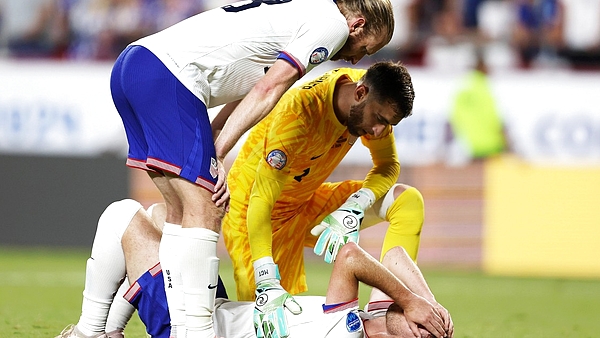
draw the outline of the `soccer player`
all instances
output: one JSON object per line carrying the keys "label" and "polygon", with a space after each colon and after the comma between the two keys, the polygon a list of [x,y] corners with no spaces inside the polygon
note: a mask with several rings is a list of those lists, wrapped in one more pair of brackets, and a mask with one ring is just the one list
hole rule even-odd
{"label": "soccer player", "polygon": [[[332,272],[326,297],[314,296],[297,296],[297,300],[305,310],[299,315],[288,315],[291,337],[337,338],[350,337],[431,337],[427,329],[437,332],[436,336],[452,337],[454,329],[449,312],[437,302],[419,269],[401,247],[390,248],[384,256],[383,265],[352,242],[339,250]],[[138,202],[128,199],[112,203],[105,210],[100,218],[92,250],[102,251],[110,255],[122,255],[123,261],[115,260],[114,265],[126,264],[128,278],[132,283],[125,296],[138,310],[139,315],[149,334],[154,338],[169,337],[170,325],[161,267],[158,263],[158,253],[161,234],[160,225],[164,220],[164,205],[153,206],[146,211]],[[234,302],[218,296],[212,322],[218,337],[237,338],[255,338],[255,330],[252,321],[255,302]],[[358,281],[374,286],[365,313],[358,310]],[[64,334],[78,333],[77,327],[69,326]],[[265,336],[282,337],[279,332],[265,332]],[[424,326],[418,326],[411,321],[417,316]],[[102,333],[96,337],[107,337]],[[223,289],[220,294],[226,297]]]}
{"label": "soccer player", "polygon": [[[146,170],[161,193],[167,206],[167,218],[160,249],[161,262],[165,272],[165,286],[170,307],[174,338],[180,335],[190,338],[214,336],[210,324],[218,267],[216,248],[225,204],[229,196],[225,182],[225,173],[222,161],[241,135],[270,112],[283,93],[304,74],[324,61],[341,59],[356,63],[365,55],[374,53],[390,41],[394,26],[393,11],[389,0],[254,0],[238,2],[201,13],[154,34],[134,42],[123,51],[114,64],[110,82],[113,101],[123,121],[129,146],[127,166]],[[213,140],[207,109],[221,104],[231,115],[217,139]],[[82,324],[81,330],[88,334],[97,328]],[[94,306],[94,298],[85,298],[86,306]]]}
{"label": "soccer player", "polygon": [[[252,129],[229,172],[228,182],[231,195],[230,208],[223,221],[223,234],[228,251],[233,262],[238,300],[260,299],[266,296],[275,303],[271,311],[282,311],[285,307],[293,313],[299,312],[299,307],[290,295],[306,291],[303,255],[303,246],[313,246],[317,254],[325,254],[325,261],[332,262],[341,246],[349,241],[358,243],[358,233],[363,219],[362,228],[384,221],[390,222],[384,241],[381,257],[392,247],[401,246],[416,261],[424,215],[422,195],[413,187],[396,183],[400,170],[392,127],[411,114],[414,94],[411,78],[406,68],[399,63],[379,62],[364,70],[344,68],[333,70],[314,80],[289,90],[269,115]],[[373,167],[363,181],[347,181],[331,183],[325,181],[359,137],[371,153]],[[212,128],[218,129],[218,116]],[[258,316],[269,317],[260,312]]]}

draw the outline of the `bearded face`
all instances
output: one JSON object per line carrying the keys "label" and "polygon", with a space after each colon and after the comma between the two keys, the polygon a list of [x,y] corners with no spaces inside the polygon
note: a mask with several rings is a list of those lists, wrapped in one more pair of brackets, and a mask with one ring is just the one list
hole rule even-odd
{"label": "bearded face", "polygon": [[349,133],[353,136],[360,137],[366,133],[362,126],[363,125],[364,111],[366,104],[366,99],[360,103],[351,106],[347,121],[347,126]]}

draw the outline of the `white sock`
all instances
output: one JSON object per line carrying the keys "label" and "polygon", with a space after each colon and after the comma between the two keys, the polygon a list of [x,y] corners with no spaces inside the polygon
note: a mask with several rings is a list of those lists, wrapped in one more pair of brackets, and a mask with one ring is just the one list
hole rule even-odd
{"label": "white sock", "polygon": [[180,225],[165,222],[159,248],[159,259],[161,264],[165,286],[165,290],[171,321],[171,333],[170,337],[186,337],[185,322],[185,312],[183,288],[179,256],[183,243],[184,238],[180,234],[182,229]]}
{"label": "white sock", "polygon": [[181,271],[184,289],[187,338],[215,338],[212,320],[218,275],[217,242],[219,235],[211,230],[200,228],[183,228],[180,233],[185,240],[181,253]]}
{"label": "white sock", "polygon": [[122,283],[117,292],[112,303],[109,311],[105,329],[106,332],[111,332],[117,330],[124,330],[128,322],[131,318],[135,310],[135,309],[123,296],[130,286],[127,278],[124,279],[126,280]]}
{"label": "white sock", "polygon": [[99,219],[90,257],[87,261],[85,287],[83,292],[82,311],[77,327],[81,333],[89,336],[104,332],[109,311],[113,298],[126,274],[124,254],[121,245],[121,238],[132,218],[142,206],[137,201],[126,199],[112,203],[107,207]]}

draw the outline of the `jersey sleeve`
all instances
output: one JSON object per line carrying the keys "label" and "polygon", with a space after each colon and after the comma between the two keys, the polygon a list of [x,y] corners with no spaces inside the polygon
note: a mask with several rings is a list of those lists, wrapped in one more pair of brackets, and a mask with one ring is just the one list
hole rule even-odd
{"label": "jersey sleeve", "polygon": [[[290,168],[294,159],[294,154],[302,154],[308,139],[304,135],[307,129],[303,121],[294,114],[280,114],[272,121],[265,140],[263,157],[257,167],[256,178],[251,190],[248,207],[247,218],[248,233],[253,261],[266,256],[272,256],[272,235],[271,212],[286,182],[291,179]],[[294,111],[291,107],[286,109]]]}
{"label": "jersey sleeve", "polygon": [[376,199],[380,198],[397,182],[400,171],[400,165],[396,149],[392,126],[389,126],[382,136],[375,138],[371,138],[367,136],[361,137],[361,141],[370,151],[373,163],[373,167],[367,175],[363,183],[363,187],[372,190],[375,195]]}
{"label": "jersey sleeve", "polygon": [[288,44],[284,50],[280,53],[279,57],[286,60],[299,68],[301,77],[318,65],[325,61],[329,60],[333,55],[339,51],[346,41],[349,34],[349,30],[346,22],[338,20],[330,20],[329,22],[322,20],[313,20],[303,24],[296,38]]}

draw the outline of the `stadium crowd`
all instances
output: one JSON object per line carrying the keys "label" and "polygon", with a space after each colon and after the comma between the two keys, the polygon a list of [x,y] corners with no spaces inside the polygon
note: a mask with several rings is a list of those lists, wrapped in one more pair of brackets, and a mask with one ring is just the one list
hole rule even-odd
{"label": "stadium crowd", "polygon": [[[392,0],[396,11],[396,29],[392,42],[368,62],[383,59],[398,59],[409,65],[424,65],[430,67],[455,69],[459,67],[465,69],[474,64],[474,49],[483,49],[487,63],[493,67],[516,68],[556,67],[591,70],[600,70],[600,0]],[[0,56],[12,58],[48,58],[65,60],[90,60],[113,61],[128,43],[138,38],[160,30],[196,13],[231,2],[227,0],[0,0]]]}

